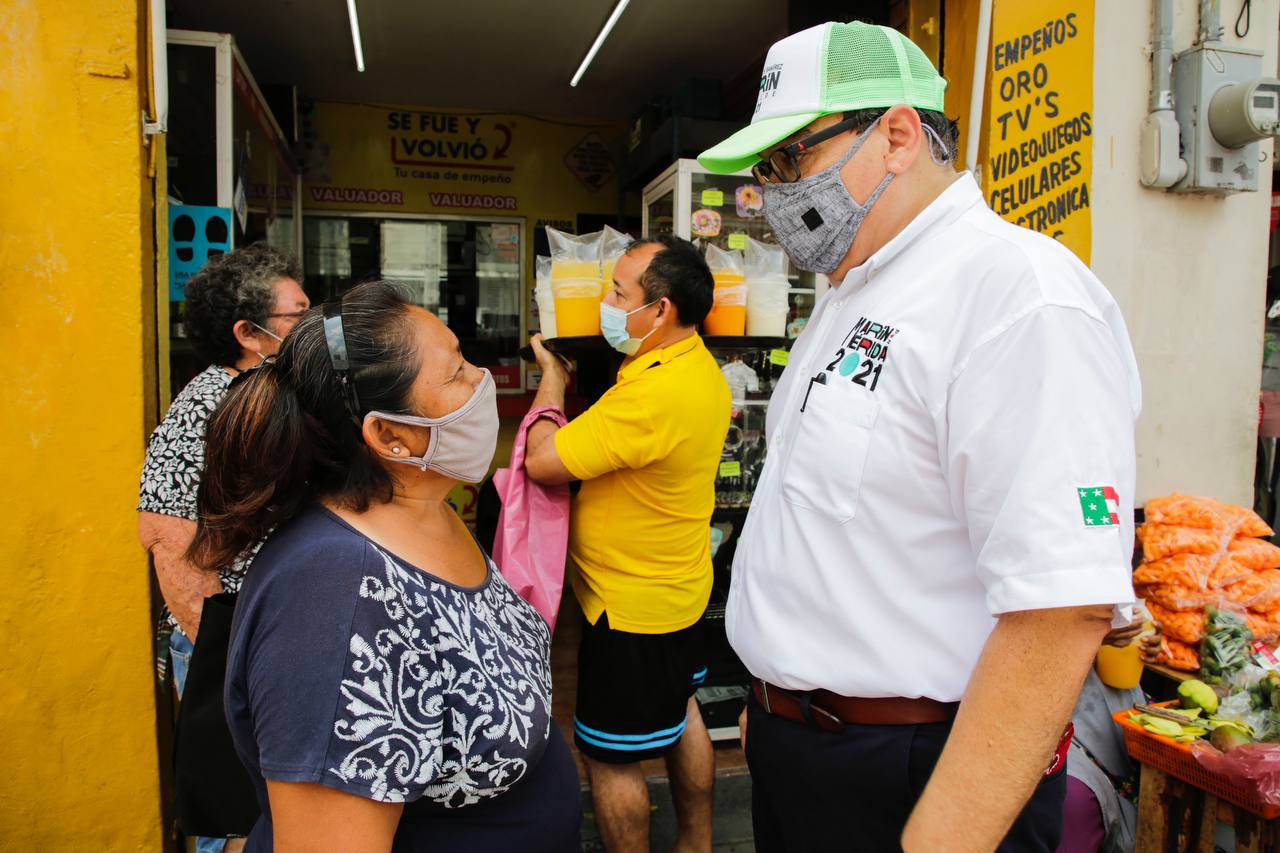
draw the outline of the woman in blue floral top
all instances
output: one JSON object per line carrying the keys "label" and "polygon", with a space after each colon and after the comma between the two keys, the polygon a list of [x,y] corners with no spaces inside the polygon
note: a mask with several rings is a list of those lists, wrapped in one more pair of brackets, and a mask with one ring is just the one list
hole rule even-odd
{"label": "woman in blue floral top", "polygon": [[190,554],[196,565],[216,566],[266,535],[241,589],[229,648],[225,700],[234,743],[257,788],[263,815],[249,836],[247,851],[568,851],[577,849],[581,816],[576,766],[551,716],[550,633],[543,619],[512,590],[445,500],[458,481],[477,482],[487,474],[496,446],[498,423],[493,377],[463,360],[455,336],[433,315],[410,304],[389,284],[373,282],[351,290],[342,301],[306,315],[274,361],[236,381],[210,423],[206,474],[200,489],[198,530]]}

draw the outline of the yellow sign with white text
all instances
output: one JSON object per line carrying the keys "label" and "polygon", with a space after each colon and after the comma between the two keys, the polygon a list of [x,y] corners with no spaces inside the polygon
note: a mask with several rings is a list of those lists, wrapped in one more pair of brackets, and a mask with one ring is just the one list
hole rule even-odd
{"label": "yellow sign with white text", "polygon": [[1007,220],[1056,238],[1088,264],[1091,250],[1090,180],[1092,172],[1093,0],[1042,0],[1033,4],[1014,0],[996,0],[993,10],[988,92],[989,115],[987,155],[982,174],[984,193],[992,209]]}

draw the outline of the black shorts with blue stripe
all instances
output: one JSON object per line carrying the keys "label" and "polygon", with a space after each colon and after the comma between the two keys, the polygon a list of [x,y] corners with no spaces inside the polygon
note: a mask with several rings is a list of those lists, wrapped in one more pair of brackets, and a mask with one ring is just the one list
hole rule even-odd
{"label": "black shorts with blue stripe", "polygon": [[578,659],[578,681],[574,723],[575,745],[589,758],[612,764],[625,764],[663,755],[678,742],[685,729],[688,700],[707,675],[702,619],[682,630],[664,634],[640,634],[611,629],[605,612],[594,625],[584,624]]}

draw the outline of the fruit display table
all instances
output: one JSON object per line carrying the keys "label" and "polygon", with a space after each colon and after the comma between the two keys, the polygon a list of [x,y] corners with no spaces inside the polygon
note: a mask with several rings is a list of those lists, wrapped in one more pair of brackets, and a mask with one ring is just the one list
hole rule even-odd
{"label": "fruit display table", "polygon": [[1280,849],[1280,821],[1265,819],[1144,762],[1141,768],[1137,832],[1135,853],[1165,853],[1171,851],[1190,853],[1215,853],[1215,829],[1218,821],[1232,826],[1235,832],[1237,853],[1277,853]]}
{"label": "fruit display table", "polygon": [[1236,839],[1235,850],[1241,853],[1280,853],[1280,807],[1264,804],[1254,793],[1210,772],[1194,759],[1189,746],[1146,731],[1128,718],[1130,711],[1121,711],[1112,716],[1124,731],[1126,748],[1131,758],[1140,765],[1138,816],[1135,853],[1165,853],[1172,850],[1182,853],[1215,853],[1215,829],[1220,822],[1233,827]]}

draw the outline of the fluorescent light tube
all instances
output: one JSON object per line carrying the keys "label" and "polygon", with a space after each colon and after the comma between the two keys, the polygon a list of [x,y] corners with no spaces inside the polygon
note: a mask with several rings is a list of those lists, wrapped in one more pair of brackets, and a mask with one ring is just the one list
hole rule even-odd
{"label": "fluorescent light tube", "polygon": [[[570,83],[570,87],[576,87],[590,64],[629,3],[629,0],[620,0],[592,45],[586,56],[574,75]],[[350,4],[355,0],[349,0]]]}
{"label": "fluorescent light tube", "polygon": [[358,72],[364,72],[365,68],[360,30],[356,7],[355,0],[347,0],[347,6],[355,56],[356,65]]}

